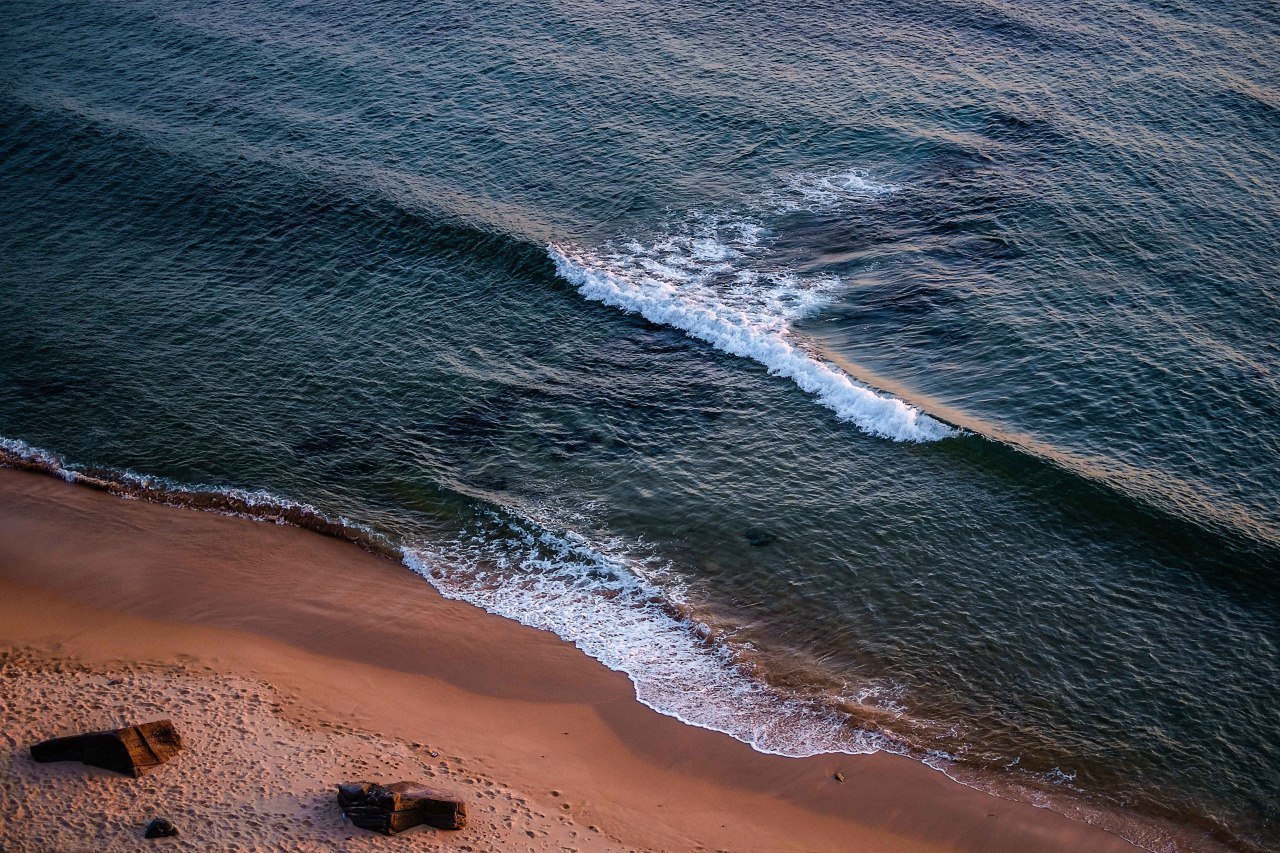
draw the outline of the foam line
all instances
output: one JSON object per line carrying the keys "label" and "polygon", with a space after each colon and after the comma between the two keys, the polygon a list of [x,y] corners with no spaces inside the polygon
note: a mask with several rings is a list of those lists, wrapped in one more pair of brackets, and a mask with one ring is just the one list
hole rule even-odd
{"label": "foam line", "polygon": [[903,745],[850,724],[849,716],[818,700],[784,694],[741,670],[729,648],[681,612],[679,586],[667,578],[659,585],[645,579],[644,559],[628,554],[622,543],[594,543],[575,533],[496,511],[486,524],[453,542],[422,542],[404,549],[403,563],[432,583],[443,595],[560,636],[608,667],[628,675],[638,700],[656,711],[695,726],[725,733],[765,753],[801,757],[827,752],[866,753],[882,750],[903,751]]}

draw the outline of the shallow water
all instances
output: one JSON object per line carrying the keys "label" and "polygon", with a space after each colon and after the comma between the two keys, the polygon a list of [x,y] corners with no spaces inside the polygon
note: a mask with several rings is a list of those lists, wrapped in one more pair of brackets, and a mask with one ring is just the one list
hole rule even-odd
{"label": "shallow water", "polygon": [[148,475],[152,486],[261,491],[374,530],[445,593],[556,632],[632,678],[644,702],[782,754],[882,748],[910,753],[961,778],[1075,811],[1099,803],[1172,818],[1195,834],[1244,848],[1280,844],[1280,716],[1276,712],[1280,607],[1280,289],[1274,269],[1280,237],[1280,16],[1270,3],[916,3],[678,7],[623,2],[473,5],[72,2],[6,8],[0,28],[0,432],[19,455],[47,447],[67,463]]}

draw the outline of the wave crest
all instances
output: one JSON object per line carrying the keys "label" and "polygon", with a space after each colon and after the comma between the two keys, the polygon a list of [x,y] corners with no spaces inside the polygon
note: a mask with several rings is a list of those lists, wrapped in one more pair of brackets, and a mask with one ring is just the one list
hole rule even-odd
{"label": "wave crest", "polygon": [[643,316],[651,322],[672,326],[727,353],[755,360],[775,375],[788,378],[843,420],[874,436],[905,442],[929,442],[957,435],[959,431],[895,397],[876,392],[801,346],[791,333],[791,324],[824,306],[841,282],[834,277],[801,276],[791,272],[762,270],[751,262],[766,252],[764,226],[751,220],[727,222],[703,216],[689,233],[668,235],[649,245],[633,240],[618,250],[597,253],[550,245],[547,250],[559,275],[588,299]]}

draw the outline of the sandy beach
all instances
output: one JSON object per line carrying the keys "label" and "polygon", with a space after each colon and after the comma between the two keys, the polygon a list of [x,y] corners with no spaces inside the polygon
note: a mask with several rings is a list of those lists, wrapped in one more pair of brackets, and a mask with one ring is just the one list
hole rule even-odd
{"label": "sandy beach", "polygon": [[[133,849],[150,819],[167,816],[183,834],[155,844],[184,849],[331,849],[976,850],[993,851],[1134,849],[1113,835],[1042,808],[995,798],[900,757],[828,755],[799,760],[763,755],[726,736],[684,725],[636,702],[629,682],[557,638],[446,599],[401,566],[344,542],[295,528],[118,498],[37,474],[0,468],[0,848],[7,850]],[[38,739],[160,718],[174,719],[188,746],[174,761],[137,780],[76,764],[34,764],[26,751]],[[332,795],[337,782],[420,780],[466,800],[472,821],[461,833],[418,828],[390,839],[345,823]]]}

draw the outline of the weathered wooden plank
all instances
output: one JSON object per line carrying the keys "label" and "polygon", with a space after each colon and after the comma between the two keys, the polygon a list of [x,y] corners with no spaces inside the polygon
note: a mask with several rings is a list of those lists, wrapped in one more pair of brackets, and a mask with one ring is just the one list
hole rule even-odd
{"label": "weathered wooden plank", "polygon": [[32,759],[39,762],[77,761],[127,775],[138,776],[168,761],[182,749],[182,741],[172,722],[166,719],[118,729],[50,739],[33,745],[30,749]]}
{"label": "weathered wooden plank", "polygon": [[465,803],[448,797],[412,782],[404,781],[384,786],[366,782],[346,783],[338,786],[338,802],[344,813],[355,826],[387,834],[394,834],[421,824],[449,830],[463,829],[467,819]]}

